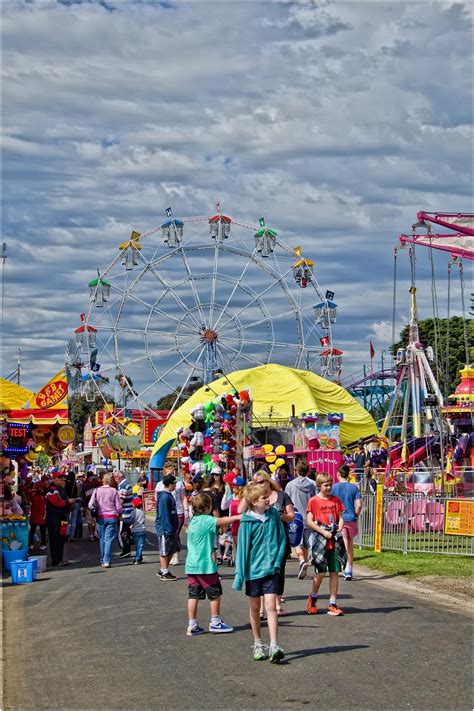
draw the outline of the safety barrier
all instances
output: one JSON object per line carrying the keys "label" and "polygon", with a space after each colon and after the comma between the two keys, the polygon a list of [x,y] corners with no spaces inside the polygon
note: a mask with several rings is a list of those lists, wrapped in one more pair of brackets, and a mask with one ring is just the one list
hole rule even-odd
{"label": "safety barrier", "polygon": [[[448,496],[439,496],[427,497],[422,495],[402,496],[383,494],[382,531],[382,550],[392,550],[410,554],[414,552],[472,556],[474,552],[474,538],[470,536],[445,534],[445,522],[446,502],[453,498]],[[375,496],[370,494],[362,494],[363,506],[358,523],[359,533],[354,542],[361,547],[374,548],[375,536]]]}

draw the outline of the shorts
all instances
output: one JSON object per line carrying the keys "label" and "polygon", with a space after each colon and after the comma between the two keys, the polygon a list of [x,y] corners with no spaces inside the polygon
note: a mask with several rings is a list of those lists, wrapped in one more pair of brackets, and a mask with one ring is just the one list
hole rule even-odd
{"label": "shorts", "polygon": [[343,537],[347,537],[349,539],[355,538],[358,534],[358,526],[357,521],[345,521],[343,526],[342,533]]}
{"label": "shorts", "polygon": [[327,573],[325,572],[334,573],[338,573],[342,572],[342,568],[340,563],[335,554],[335,551],[332,549],[326,551],[326,558],[327,564],[317,565],[316,563],[314,566],[314,570],[316,574]]}
{"label": "shorts", "polygon": [[277,594],[278,588],[278,573],[275,574],[252,580],[245,582],[245,594],[249,597],[259,597],[266,594]]}
{"label": "shorts", "polygon": [[217,600],[222,594],[222,586],[217,572],[212,574],[191,574],[187,576],[188,588],[188,595],[190,599],[204,600],[207,594],[208,600]]}
{"label": "shorts", "polygon": [[160,535],[157,536],[158,542],[159,555],[163,557],[171,555],[179,551],[179,540],[176,532],[168,536]]}
{"label": "shorts", "polygon": [[303,548],[310,549],[311,547],[310,536],[313,534],[312,530],[308,528],[304,528],[303,531],[302,537],[299,543],[294,547],[296,548],[305,547]]}

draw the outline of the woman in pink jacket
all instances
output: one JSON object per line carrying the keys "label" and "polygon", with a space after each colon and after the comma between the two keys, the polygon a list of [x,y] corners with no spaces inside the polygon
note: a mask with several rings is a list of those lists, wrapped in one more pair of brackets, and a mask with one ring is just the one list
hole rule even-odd
{"label": "woman in pink jacket", "polygon": [[118,517],[122,512],[122,505],[117,490],[111,486],[113,479],[112,473],[106,472],[103,477],[103,482],[101,486],[95,489],[88,506],[91,509],[97,508],[97,522],[99,534],[101,557],[101,566],[105,568],[110,568],[111,562],[111,550],[113,541],[116,535]]}

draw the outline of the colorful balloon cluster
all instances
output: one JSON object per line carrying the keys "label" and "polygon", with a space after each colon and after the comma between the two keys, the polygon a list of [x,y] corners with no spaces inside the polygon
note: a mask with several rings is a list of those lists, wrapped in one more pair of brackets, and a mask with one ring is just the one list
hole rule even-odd
{"label": "colorful balloon cluster", "polygon": [[271,472],[274,472],[285,463],[285,459],[283,459],[281,455],[285,454],[287,448],[283,445],[279,445],[274,449],[273,445],[269,444],[263,445],[263,449],[265,453],[265,459],[269,466]]}
{"label": "colorful balloon cluster", "polygon": [[[243,391],[225,394],[203,404],[197,404],[191,412],[192,421],[189,427],[178,430],[178,442],[183,472],[190,472],[196,477],[209,473],[218,473],[232,469],[235,465],[236,435],[237,423],[239,415],[250,411],[251,404],[249,391]],[[245,435],[245,444],[249,443],[247,430]]]}

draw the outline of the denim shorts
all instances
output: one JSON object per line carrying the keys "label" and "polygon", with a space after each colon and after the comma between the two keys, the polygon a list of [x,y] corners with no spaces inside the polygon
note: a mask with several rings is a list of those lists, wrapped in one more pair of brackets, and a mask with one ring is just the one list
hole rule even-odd
{"label": "denim shorts", "polygon": [[271,575],[245,582],[245,594],[249,597],[259,597],[266,594],[277,594],[278,586],[278,573],[276,573]]}

